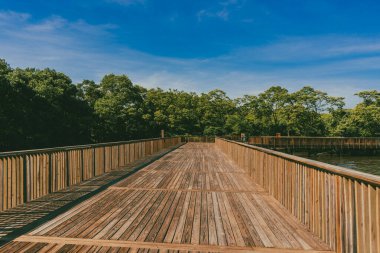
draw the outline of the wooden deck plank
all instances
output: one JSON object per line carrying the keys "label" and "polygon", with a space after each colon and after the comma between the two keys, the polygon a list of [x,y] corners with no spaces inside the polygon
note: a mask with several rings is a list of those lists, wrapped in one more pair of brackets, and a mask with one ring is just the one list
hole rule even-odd
{"label": "wooden deck plank", "polygon": [[58,252],[62,251],[77,252],[95,251],[100,252],[319,252],[330,252],[328,247],[313,235],[284,208],[279,208],[280,204],[259,186],[249,180],[246,173],[211,144],[189,143],[170,153],[129,177],[110,187],[103,192],[75,207],[31,232],[0,248],[0,253],[11,246],[26,250],[30,249],[39,252]]}
{"label": "wooden deck plank", "polygon": [[[160,205],[154,213],[149,219],[147,224],[143,230],[140,234],[136,239],[138,241],[154,241],[154,236],[162,224],[162,222],[164,219],[172,203],[175,196],[175,192],[168,192],[165,196],[164,200],[161,202],[164,203]],[[152,232],[152,236],[149,238],[146,237]],[[155,229],[153,231],[153,227],[156,223],[157,224]]]}
{"label": "wooden deck plank", "polygon": [[190,201],[187,213],[185,220],[185,224],[183,234],[181,241],[183,243],[191,243],[192,234],[192,230],[194,221],[194,217],[196,201],[197,194],[194,192],[192,192],[191,195]]}
{"label": "wooden deck plank", "polygon": [[93,237],[96,239],[103,239],[108,235],[112,235],[120,228],[123,223],[120,221],[125,220],[126,220],[126,217],[130,217],[130,216],[133,211],[131,210],[136,207],[136,203],[146,194],[143,191],[139,192],[136,191],[134,195],[130,197],[130,200],[128,205],[124,207],[122,206],[119,208],[118,215],[116,216],[95,236]]}
{"label": "wooden deck plank", "polygon": [[150,192],[143,191],[143,195],[144,193],[146,195],[140,199],[138,199],[139,203],[135,203],[135,204],[134,208],[129,211],[128,212],[115,226],[115,232],[113,233],[108,233],[107,239],[117,239],[121,237],[129,227],[135,219],[146,206],[154,197],[158,196],[157,194],[153,192],[149,193]]}
{"label": "wooden deck plank", "polygon": [[207,197],[205,192],[202,192],[201,195],[201,213],[200,211],[201,216],[200,225],[201,223],[200,232],[200,244],[208,245],[208,241],[209,239],[208,234],[209,230],[208,230],[207,211]]}
{"label": "wooden deck plank", "polygon": [[149,218],[151,214],[159,205],[163,199],[165,195],[159,192],[156,192],[153,198],[153,201],[148,202],[140,212],[133,216],[133,219],[130,219],[132,222],[129,227],[126,228],[126,229],[120,237],[119,239],[122,240],[126,240],[130,237],[135,238],[144,227],[148,221]]}
{"label": "wooden deck plank", "polygon": [[[56,175],[63,172],[65,159],[61,159],[52,164],[52,171],[53,183],[52,188],[53,192],[28,202],[6,210],[0,212],[0,245],[8,241],[27,230],[30,231],[40,225],[61,213],[65,212],[67,213],[70,208],[78,203],[84,203],[86,199],[94,199],[95,193],[103,190],[117,181],[128,176],[145,164],[147,165],[173,148],[169,148],[148,156],[119,168],[110,172],[97,177],[91,178],[91,171],[85,171],[83,177],[87,180],[75,185],[60,190],[64,185],[64,180],[58,181]],[[6,180],[8,171],[8,158],[0,160],[0,194],[7,190],[9,185]],[[27,183],[31,191],[27,191],[27,199],[34,199],[37,189],[30,179]],[[26,157],[26,164],[37,162],[38,156],[31,155]],[[32,176],[36,176],[36,167],[32,170],[28,170],[28,174]],[[20,184],[21,188],[17,188],[17,197],[22,197],[22,185]],[[48,186],[44,185],[44,192],[47,194]],[[63,153],[57,153],[52,156],[62,156]],[[46,156],[44,156],[44,160],[40,160],[46,163]],[[86,168],[92,165],[85,163]],[[22,173],[17,173],[18,176],[22,177]],[[20,164],[23,161],[19,160]],[[3,210],[1,205],[0,210]],[[7,198],[3,198],[7,201]]]}
{"label": "wooden deck plank", "polygon": [[201,194],[200,192],[196,192],[196,200],[194,212],[193,226],[192,228],[191,243],[194,244],[199,244],[200,238],[200,232],[201,206]]}
{"label": "wooden deck plank", "polygon": [[221,193],[220,195],[221,199],[221,202],[223,202],[225,206],[226,210],[226,214],[225,219],[229,221],[231,225],[234,236],[235,239],[238,246],[244,246],[246,245],[244,239],[237,222],[233,213],[234,213],[230,205],[230,204],[225,195],[225,193]]}

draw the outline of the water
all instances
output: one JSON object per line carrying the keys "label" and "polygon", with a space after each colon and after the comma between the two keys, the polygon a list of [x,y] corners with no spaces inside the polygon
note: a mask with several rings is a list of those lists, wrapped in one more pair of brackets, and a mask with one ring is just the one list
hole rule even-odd
{"label": "water", "polygon": [[343,167],[360,171],[372,174],[379,175],[380,177],[380,155],[366,156],[359,155],[355,156],[349,155],[325,154],[315,155],[308,156],[307,154],[301,153],[296,155],[310,159],[315,160],[326,163]]}

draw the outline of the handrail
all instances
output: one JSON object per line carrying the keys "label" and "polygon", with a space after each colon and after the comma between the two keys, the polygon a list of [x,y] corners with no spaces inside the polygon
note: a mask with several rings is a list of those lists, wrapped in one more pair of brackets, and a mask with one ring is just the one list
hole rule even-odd
{"label": "handrail", "polygon": [[180,137],[183,142],[214,142],[215,140],[215,136],[196,135],[195,135],[184,135]]}
{"label": "handrail", "polygon": [[276,148],[297,149],[327,149],[350,150],[376,150],[380,149],[380,137],[321,137],[299,136],[252,136],[248,139],[248,143],[251,144],[264,147]]}
{"label": "handrail", "polygon": [[333,136],[297,136],[278,136],[280,137],[274,136],[250,136],[254,138],[256,137],[273,138],[281,139],[282,138],[308,138],[313,139],[311,138],[328,139],[373,139],[380,140],[380,137],[351,137]]}
{"label": "handrail", "polygon": [[321,169],[328,172],[349,178],[361,180],[361,181],[378,186],[380,186],[380,176],[375,175],[343,167],[329,164],[322,162],[293,155],[287,154],[282,152],[276,151],[253,145],[230,140],[222,138],[216,137],[216,138],[243,146],[264,152],[265,153],[284,158],[290,160],[296,161],[303,164],[311,166],[316,169]]}
{"label": "handrail", "polygon": [[77,145],[67,146],[48,148],[34,149],[28,150],[10,151],[0,152],[0,157],[16,155],[30,154],[46,152],[67,151],[67,150],[80,149],[99,147],[116,145],[123,144],[135,143],[139,142],[157,140],[174,138],[172,137],[167,137],[163,138],[153,138],[141,139],[124,141],[114,142],[97,143],[91,144],[87,144]]}

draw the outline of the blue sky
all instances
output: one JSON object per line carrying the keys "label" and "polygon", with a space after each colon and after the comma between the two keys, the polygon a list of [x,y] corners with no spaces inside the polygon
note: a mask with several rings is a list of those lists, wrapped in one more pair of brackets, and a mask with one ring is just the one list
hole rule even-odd
{"label": "blue sky", "polygon": [[8,1],[0,0],[0,58],[4,58],[13,67],[49,67],[67,73],[75,83],[87,78],[98,81],[107,73],[126,74],[136,83],[148,87],[176,88],[189,91],[206,92],[216,87],[225,90],[230,97],[259,93],[273,85],[281,85],[293,91],[307,85],[326,91],[333,95],[346,97],[347,106],[351,107],[358,101],[353,94],[360,90],[380,88],[380,1],[348,1],[316,0],[312,1],[270,0],[255,1],[243,0],[200,1],[138,0],[60,0]]}

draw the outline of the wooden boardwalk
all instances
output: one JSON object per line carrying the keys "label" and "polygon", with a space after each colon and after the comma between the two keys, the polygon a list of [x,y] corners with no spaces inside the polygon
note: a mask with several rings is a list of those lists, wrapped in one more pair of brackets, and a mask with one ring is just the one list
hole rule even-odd
{"label": "wooden boardwalk", "polygon": [[90,197],[115,183],[132,174],[140,168],[149,164],[172,150],[172,147],[150,155],[146,156],[116,170],[103,174],[56,192],[51,193],[39,198],[10,209],[0,212],[0,246],[21,234],[25,233],[25,230],[29,231],[39,225],[69,209],[75,205]]}
{"label": "wooden boardwalk", "polygon": [[200,143],[188,143],[163,157],[131,176],[123,180],[25,235],[19,237],[1,248],[0,252],[252,252],[330,252],[328,246],[310,232],[276,200],[264,191],[264,189],[252,182],[247,174],[212,144]]}

